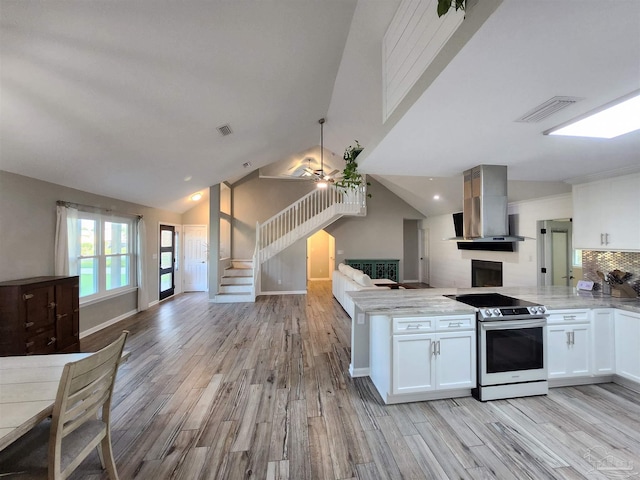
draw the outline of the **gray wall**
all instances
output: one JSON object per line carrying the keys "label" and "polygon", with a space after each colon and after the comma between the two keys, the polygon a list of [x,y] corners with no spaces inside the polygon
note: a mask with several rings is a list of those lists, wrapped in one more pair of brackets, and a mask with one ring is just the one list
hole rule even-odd
{"label": "gray wall", "polygon": [[[40,276],[54,275],[54,244],[56,217],[56,201],[60,200],[111,209],[116,212],[142,214],[145,220],[147,231],[147,276],[150,288],[149,301],[154,302],[158,300],[158,261],[152,257],[158,253],[158,226],[160,222],[182,224],[181,214],[151,208],[74,189],[6,172],[0,170],[0,281]],[[136,309],[136,294],[134,292],[87,306],[81,306],[80,327],[81,332]]]}
{"label": "gray wall", "polygon": [[400,259],[399,279],[404,280],[404,219],[424,219],[423,215],[372,178],[367,177],[371,184],[369,191],[373,197],[367,200],[367,215],[363,217],[344,217],[325,228],[327,232],[335,237],[336,259],[336,265],[347,259]]}
{"label": "gray wall", "polygon": [[255,245],[255,230],[256,222],[263,222],[304,196],[315,188],[315,184],[310,181],[267,179],[260,179],[256,171],[232,185],[233,204],[232,209],[233,222],[232,227],[232,257],[238,259],[249,259],[253,257]]}
{"label": "gray wall", "polygon": [[206,198],[201,199],[198,204],[186,212],[182,214],[182,225],[209,225],[209,198],[207,194]]}

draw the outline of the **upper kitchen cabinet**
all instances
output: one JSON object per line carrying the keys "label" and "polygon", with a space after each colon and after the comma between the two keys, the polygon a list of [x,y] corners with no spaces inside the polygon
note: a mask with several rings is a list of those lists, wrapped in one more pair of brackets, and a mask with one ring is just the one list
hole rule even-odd
{"label": "upper kitchen cabinet", "polygon": [[578,249],[595,250],[640,250],[640,174],[632,174],[590,183],[573,186],[573,247]]}

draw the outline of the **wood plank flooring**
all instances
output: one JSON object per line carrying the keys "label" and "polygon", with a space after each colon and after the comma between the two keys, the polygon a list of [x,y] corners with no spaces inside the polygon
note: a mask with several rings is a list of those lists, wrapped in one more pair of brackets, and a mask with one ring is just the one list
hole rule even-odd
{"label": "wood plank flooring", "polygon": [[[132,355],[120,369],[112,408],[114,451],[120,479],[402,479],[575,479],[640,478],[640,395],[614,384],[554,389],[546,396],[481,403],[471,398],[383,406],[369,379],[349,377],[350,319],[332,297],[329,282],[312,282],[307,295],[260,297],[255,304],[209,304],[206,294],[182,294],[82,341],[84,351],[93,351],[115,338],[124,327],[132,332],[125,347]],[[99,469],[97,455],[92,455],[71,478],[95,480],[107,478]]]}

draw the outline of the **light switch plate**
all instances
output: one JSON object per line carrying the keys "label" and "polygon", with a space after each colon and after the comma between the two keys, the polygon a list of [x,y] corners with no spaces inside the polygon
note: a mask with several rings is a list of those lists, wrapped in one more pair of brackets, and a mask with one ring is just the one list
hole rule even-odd
{"label": "light switch plate", "polygon": [[592,281],[583,280],[579,280],[577,284],[577,289],[580,290],[587,290],[591,291],[593,288],[594,282]]}

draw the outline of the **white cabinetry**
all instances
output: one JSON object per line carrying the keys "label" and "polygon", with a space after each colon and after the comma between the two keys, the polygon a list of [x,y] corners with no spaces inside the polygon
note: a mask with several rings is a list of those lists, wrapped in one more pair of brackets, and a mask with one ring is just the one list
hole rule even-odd
{"label": "white cabinetry", "polygon": [[640,383],[640,314],[621,310],[615,310],[615,343],[616,373],[622,377]]}
{"label": "white cabinetry", "polygon": [[437,398],[445,398],[470,394],[470,389],[476,387],[476,339],[474,315],[459,315],[435,317],[392,317],[381,315],[370,317],[371,325],[370,377],[386,404]]}
{"label": "white cabinetry", "polygon": [[615,373],[615,339],[614,316],[614,309],[610,308],[603,308],[599,309],[592,309],[591,314],[592,338],[592,371],[593,375],[611,375]]}
{"label": "white cabinetry", "polygon": [[547,323],[548,379],[584,376],[590,375],[590,352],[591,328],[588,310],[565,310],[561,311],[551,311]]}
{"label": "white cabinetry", "polygon": [[637,193],[640,186],[640,173],[590,183],[573,186],[573,247],[581,249],[606,250],[640,250],[640,197]]}

